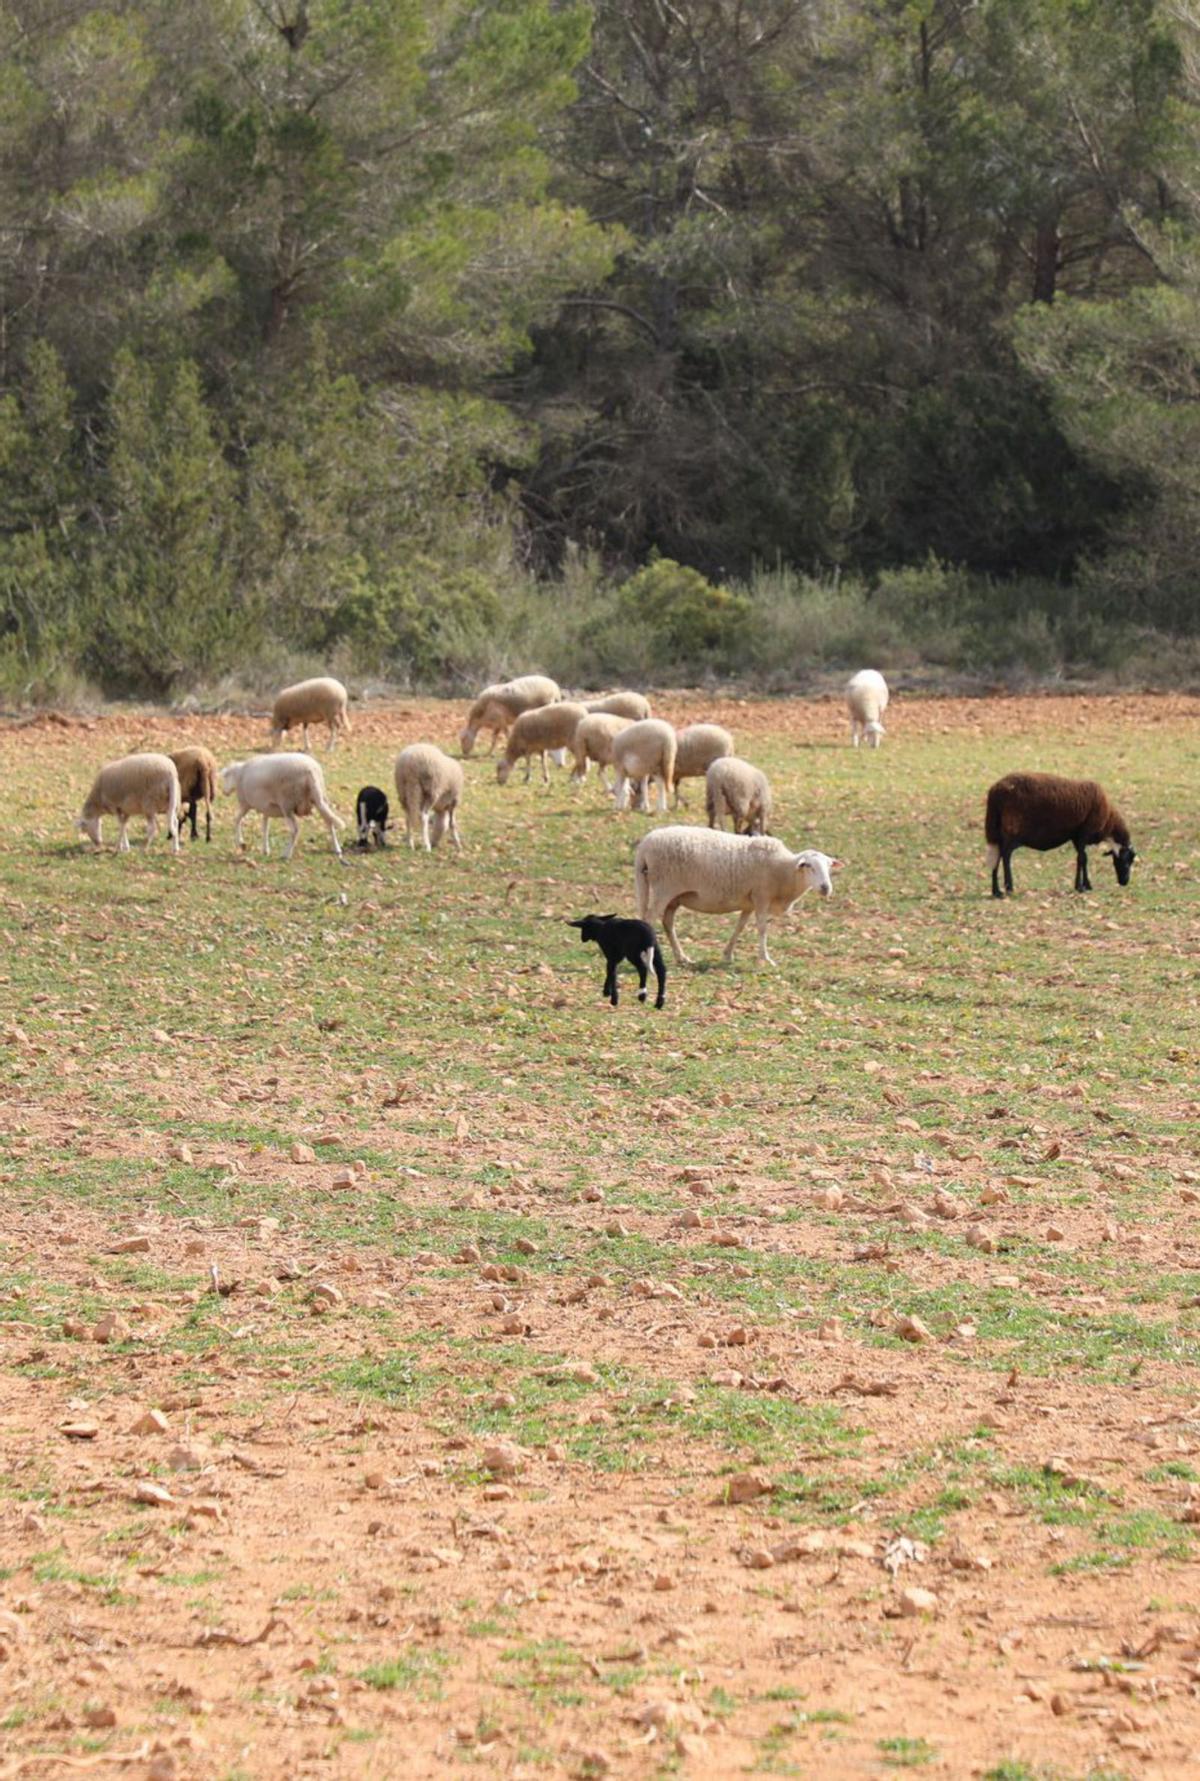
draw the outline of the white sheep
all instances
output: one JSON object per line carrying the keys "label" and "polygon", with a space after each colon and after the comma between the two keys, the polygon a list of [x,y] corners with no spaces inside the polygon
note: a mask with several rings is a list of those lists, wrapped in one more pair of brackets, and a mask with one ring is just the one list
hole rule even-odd
{"label": "white sheep", "polygon": [[585,702],[589,713],[619,715],[631,722],[644,720],[651,715],[649,701],[644,695],[631,691],[620,690]]}
{"label": "white sheep", "polygon": [[674,803],[677,807],[681,802],[680,783],[686,778],[703,778],[714,760],[735,754],[734,740],[729,731],[718,725],[709,723],[691,724],[678,732],[674,774]]}
{"label": "white sheep", "polygon": [[487,686],[478,696],[471,707],[466,725],[459,736],[463,756],[471,755],[477,735],[481,729],[490,729],[492,733],[489,755],[494,751],[498,737],[506,736],[519,716],[529,710],[537,709],[561,700],[562,694],[556,682],[546,676],[530,675]]}
{"label": "white sheep", "polygon": [[665,813],[676,767],[677,742],[674,727],[664,720],[651,718],[637,722],[624,729],[614,738],[612,756],[615,773],[614,795],[615,807],[619,812],[626,808],[629,784],[633,783],[639,786],[638,808],[646,808],[646,787],[650,778],[656,779],[658,788],[658,810]]}
{"label": "white sheep", "polygon": [[865,669],[855,674],[848,683],[846,689],[846,700],[851,720],[851,741],[856,748],[864,738],[869,747],[876,748],[885,734],[882,716],[889,703],[889,690],[883,676],[877,670]]}
{"label": "white sheep", "polygon": [[824,898],[832,894],[832,875],[842,863],[815,849],[794,853],[779,839],[765,836],[743,837],[705,828],[677,825],[654,830],[644,836],[635,853],[635,891],[638,916],[653,923],[661,922],[677,962],[689,963],[675,936],[675,917],[680,907],[711,914],[741,913],[723,955],[730,962],[738,938],[753,915],[758,922],[760,959],[773,964],[767,948],[767,933],[771,916],[784,916],[805,890],[816,889]]}
{"label": "white sheep", "polygon": [[273,816],[286,820],[291,832],[285,858],[291,860],[299,835],[299,818],[316,811],[325,822],[333,849],[340,858],[342,851],[336,829],[346,825],[328,803],[322,771],[318,763],[308,754],[284,753],[258,756],[245,762],[234,762],[221,770],[222,791],[238,796],[239,812],[235,828],[235,847],[241,848],[243,823],[251,810],[261,815],[263,853],[269,854],[269,821]]}
{"label": "white sheep", "polygon": [[730,816],[733,832],[744,835],[768,833],[772,809],[772,794],[766,775],[757,767],[735,756],[723,756],[712,762],[706,773],[706,808],[709,827],[721,829],[725,814]]}
{"label": "white sheep", "polygon": [[462,765],[431,744],[413,744],[403,749],[395,761],[394,776],[398,798],[405,811],[406,835],[410,849],[415,848],[418,832],[426,852],[436,847],[448,831],[456,849],[461,850],[461,840],[457,826],[456,813],[463,794],[464,778]]}
{"label": "white sheep", "polygon": [[327,723],[329,730],[328,748],[334,748],[339,731],[350,732],[347,690],[339,681],[330,677],[318,677],[301,682],[280,691],[274,701],[271,723],[271,741],[274,748],[289,730],[301,727],[304,750],[309,748],[308,728],[311,723]]}
{"label": "white sheep", "polygon": [[132,816],[144,816],[147,823],[146,844],[148,848],[156,836],[159,814],[165,814],[172,853],[179,853],[178,817],[180,804],[180,784],[177,770],[170,756],[155,752],[135,753],[101,767],[83,804],[76,828],[89,836],[96,850],[102,844],[101,821],[106,814],[118,818],[118,852],[129,851],[127,824]]}
{"label": "white sheep", "polygon": [[606,789],[605,768],[613,764],[613,746],[615,738],[630,725],[627,717],[605,712],[591,712],[577,724],[572,747],[575,763],[572,779],[580,782],[585,779],[591,762],[596,762],[601,785]]}
{"label": "white sheep", "polygon": [[577,726],[588,714],[583,705],[573,701],[561,701],[523,712],[514,722],[508,734],[504,758],[497,765],[497,780],[502,785],[506,783],[516,762],[524,758],[526,764],[525,782],[530,780],[534,755],[540,757],[543,782],[550,783],[545,754],[552,752],[560,757],[573,746]]}

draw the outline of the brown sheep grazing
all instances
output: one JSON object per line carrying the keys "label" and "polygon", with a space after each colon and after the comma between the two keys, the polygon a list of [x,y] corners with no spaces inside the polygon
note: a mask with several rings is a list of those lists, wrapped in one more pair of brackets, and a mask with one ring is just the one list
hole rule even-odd
{"label": "brown sheep grazing", "polygon": [[205,805],[206,827],[205,842],[211,841],[211,807],[216,796],[218,764],[212,753],[202,746],[191,746],[171,753],[170,758],[176,766],[180,783],[180,809],[181,821],[190,821],[191,839],[197,839],[197,805],[202,799]]}
{"label": "brown sheep grazing", "polygon": [[[1014,773],[994,783],[987,794],[985,829],[994,898],[1013,891],[1010,855],[1020,846],[1046,852],[1071,842],[1076,850],[1075,891],[1091,891],[1086,848],[1106,841],[1112,844],[1105,850],[1113,858],[1118,884],[1127,886],[1136,856],[1125,821],[1096,781],[1077,781],[1042,773]],[[1004,892],[1000,887],[1001,865],[1004,873]]]}

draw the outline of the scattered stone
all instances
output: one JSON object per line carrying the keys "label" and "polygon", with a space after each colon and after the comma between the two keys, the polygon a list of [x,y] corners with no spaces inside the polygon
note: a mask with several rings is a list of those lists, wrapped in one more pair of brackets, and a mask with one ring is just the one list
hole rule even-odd
{"label": "scattered stone", "polygon": [[525,1452],[514,1442],[500,1440],[485,1446],[481,1456],[481,1468],[500,1478],[511,1478],[523,1470],[527,1459]]}
{"label": "scattered stone", "polygon": [[343,1296],[340,1290],[330,1282],[320,1282],[313,1286],[310,1296],[316,1308],[321,1309],[327,1309],[342,1302]]}
{"label": "scattered stone", "polygon": [[83,1717],[87,1726],[92,1729],[109,1729],[115,1727],[118,1722],[117,1713],[111,1705],[103,1704],[93,1704],[85,1707],[83,1713]]}
{"label": "scattered stone", "polygon": [[915,1586],[909,1586],[897,1592],[896,1601],[902,1616],[911,1617],[935,1613],[939,1605],[939,1597],[932,1591]]}
{"label": "scattered stone", "polygon": [[164,1486],[153,1481],[145,1480],[138,1483],[134,1488],[133,1499],[136,1503],[157,1507],[170,1506],[174,1501],[171,1492]]}
{"label": "scattered stone", "polygon": [[59,1425],[59,1432],[71,1440],[82,1441],[95,1439],[99,1433],[99,1426],[96,1422],[88,1420],[72,1420]]}
{"label": "scattered stone", "polygon": [[169,1429],[169,1421],[160,1409],[149,1409],[131,1426],[130,1433],[143,1436],[166,1434]]}
{"label": "scattered stone", "polygon": [[915,1316],[906,1314],[896,1317],[892,1326],[894,1333],[910,1343],[921,1344],[932,1340],[932,1333],[922,1320]]}
{"label": "scattered stone", "polygon": [[756,1473],[739,1473],[728,1479],[723,1486],[716,1501],[735,1505],[754,1502],[763,1496],[771,1494],[773,1486]]}
{"label": "scattered stone", "polygon": [[92,1329],[91,1338],[96,1343],[105,1344],[125,1342],[131,1338],[131,1331],[129,1326],[119,1314],[114,1312],[103,1315]]}
{"label": "scattered stone", "polygon": [[292,1144],[289,1153],[290,1160],[294,1163],[301,1164],[316,1163],[316,1150],[309,1144],[299,1141]]}
{"label": "scattered stone", "polygon": [[136,1235],[117,1242],[108,1248],[106,1253],[117,1255],[147,1253],[151,1250],[151,1239],[145,1235]]}

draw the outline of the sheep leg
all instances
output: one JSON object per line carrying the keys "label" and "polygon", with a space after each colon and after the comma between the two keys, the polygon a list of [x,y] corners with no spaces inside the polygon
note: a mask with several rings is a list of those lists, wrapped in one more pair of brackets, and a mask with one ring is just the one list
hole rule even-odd
{"label": "sheep leg", "polygon": [[432,847],[430,831],[431,813],[427,806],[423,806],[420,815],[420,822],[423,848],[427,852],[432,851]]}
{"label": "sheep leg", "polygon": [[452,807],[448,813],[448,826],[450,835],[457,852],[461,852],[462,845],[457,823],[456,807]]}
{"label": "sheep leg", "polygon": [[618,962],[615,957],[607,961],[607,968],[602,995],[608,998],[612,1006],[618,1006],[617,970]]}
{"label": "sheep leg", "polygon": [[240,808],[235,828],[235,850],[240,850],[243,845],[243,827],[248,811],[246,807]]}
{"label": "sheep leg", "polygon": [[[206,833],[205,838],[207,843],[211,843],[211,803],[206,797],[205,801],[206,815]],[[193,826],[193,838],[195,838],[195,829]]]}
{"label": "sheep leg", "polygon": [[129,851],[130,846],[127,834],[127,828],[128,818],[123,815],[118,815],[118,835],[117,852]]}
{"label": "sheep leg", "polygon": [[619,812],[623,812],[626,807],[626,796],[629,783],[622,768],[616,768],[613,791],[614,807]]}
{"label": "sheep leg", "polygon": [[300,831],[299,820],[293,811],[285,816],[290,832],[290,838],[284,854],[285,862],[290,861],[294,853],[297,844]]}
{"label": "sheep leg", "polygon": [[1077,855],[1075,888],[1077,892],[1089,892],[1092,888],[1089,875],[1086,849],[1081,843],[1075,842]]}
{"label": "sheep leg", "polygon": [[145,845],[148,851],[156,836],[158,827],[157,813],[152,812],[147,815],[147,824]]}
{"label": "sheep leg", "polygon": [[547,752],[544,748],[540,753],[540,757],[541,773],[544,785],[549,786],[550,782],[547,761]]}
{"label": "sheep leg", "polygon": [[691,962],[688,956],[683,952],[675,933],[675,919],[680,903],[677,899],[663,909],[661,917],[663,929],[666,934],[676,961],[681,964],[686,964]]}
{"label": "sheep leg", "polygon": [[639,982],[638,1000],[643,1003],[646,1001],[649,964],[653,956],[651,951],[649,949],[635,956],[633,962],[638,972]]}
{"label": "sheep leg", "polygon": [[657,981],[657,994],[655,1002],[655,1007],[660,1010],[664,1005],[667,974],[661,950],[656,944],[649,954]]}
{"label": "sheep leg", "polygon": [[[667,813],[668,808],[666,780],[660,774],[657,778],[657,811],[661,814]],[[646,796],[644,787],[642,809],[646,809]],[[676,800],[678,803],[678,794]]]}
{"label": "sheep leg", "polygon": [[262,815],[261,819],[262,823],[262,848],[264,855],[269,855],[270,851],[269,836],[269,819],[266,815]]}
{"label": "sheep leg", "polygon": [[1004,849],[1003,858],[1004,883],[1006,894],[1012,895],[1014,890],[1011,866],[1012,848]]}
{"label": "sheep leg", "polygon": [[335,820],[332,815],[326,815],[322,812],[333,850],[338,858],[342,858],[342,848],[336,831]]}
{"label": "sheep leg", "polygon": [[[746,909],[741,912],[736,926],[724,950],[723,957],[726,963],[732,962],[733,955],[738,939],[754,913],[752,909]],[[764,934],[766,929],[760,916],[760,948],[765,946]]]}

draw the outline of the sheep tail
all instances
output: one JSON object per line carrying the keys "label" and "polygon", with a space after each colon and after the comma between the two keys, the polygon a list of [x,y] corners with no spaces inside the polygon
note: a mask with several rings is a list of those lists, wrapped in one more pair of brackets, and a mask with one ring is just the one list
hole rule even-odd
{"label": "sheep tail", "polygon": [[650,897],[650,878],[649,869],[646,863],[643,861],[638,863],[635,873],[635,889],[638,918],[645,920],[648,912]]}

